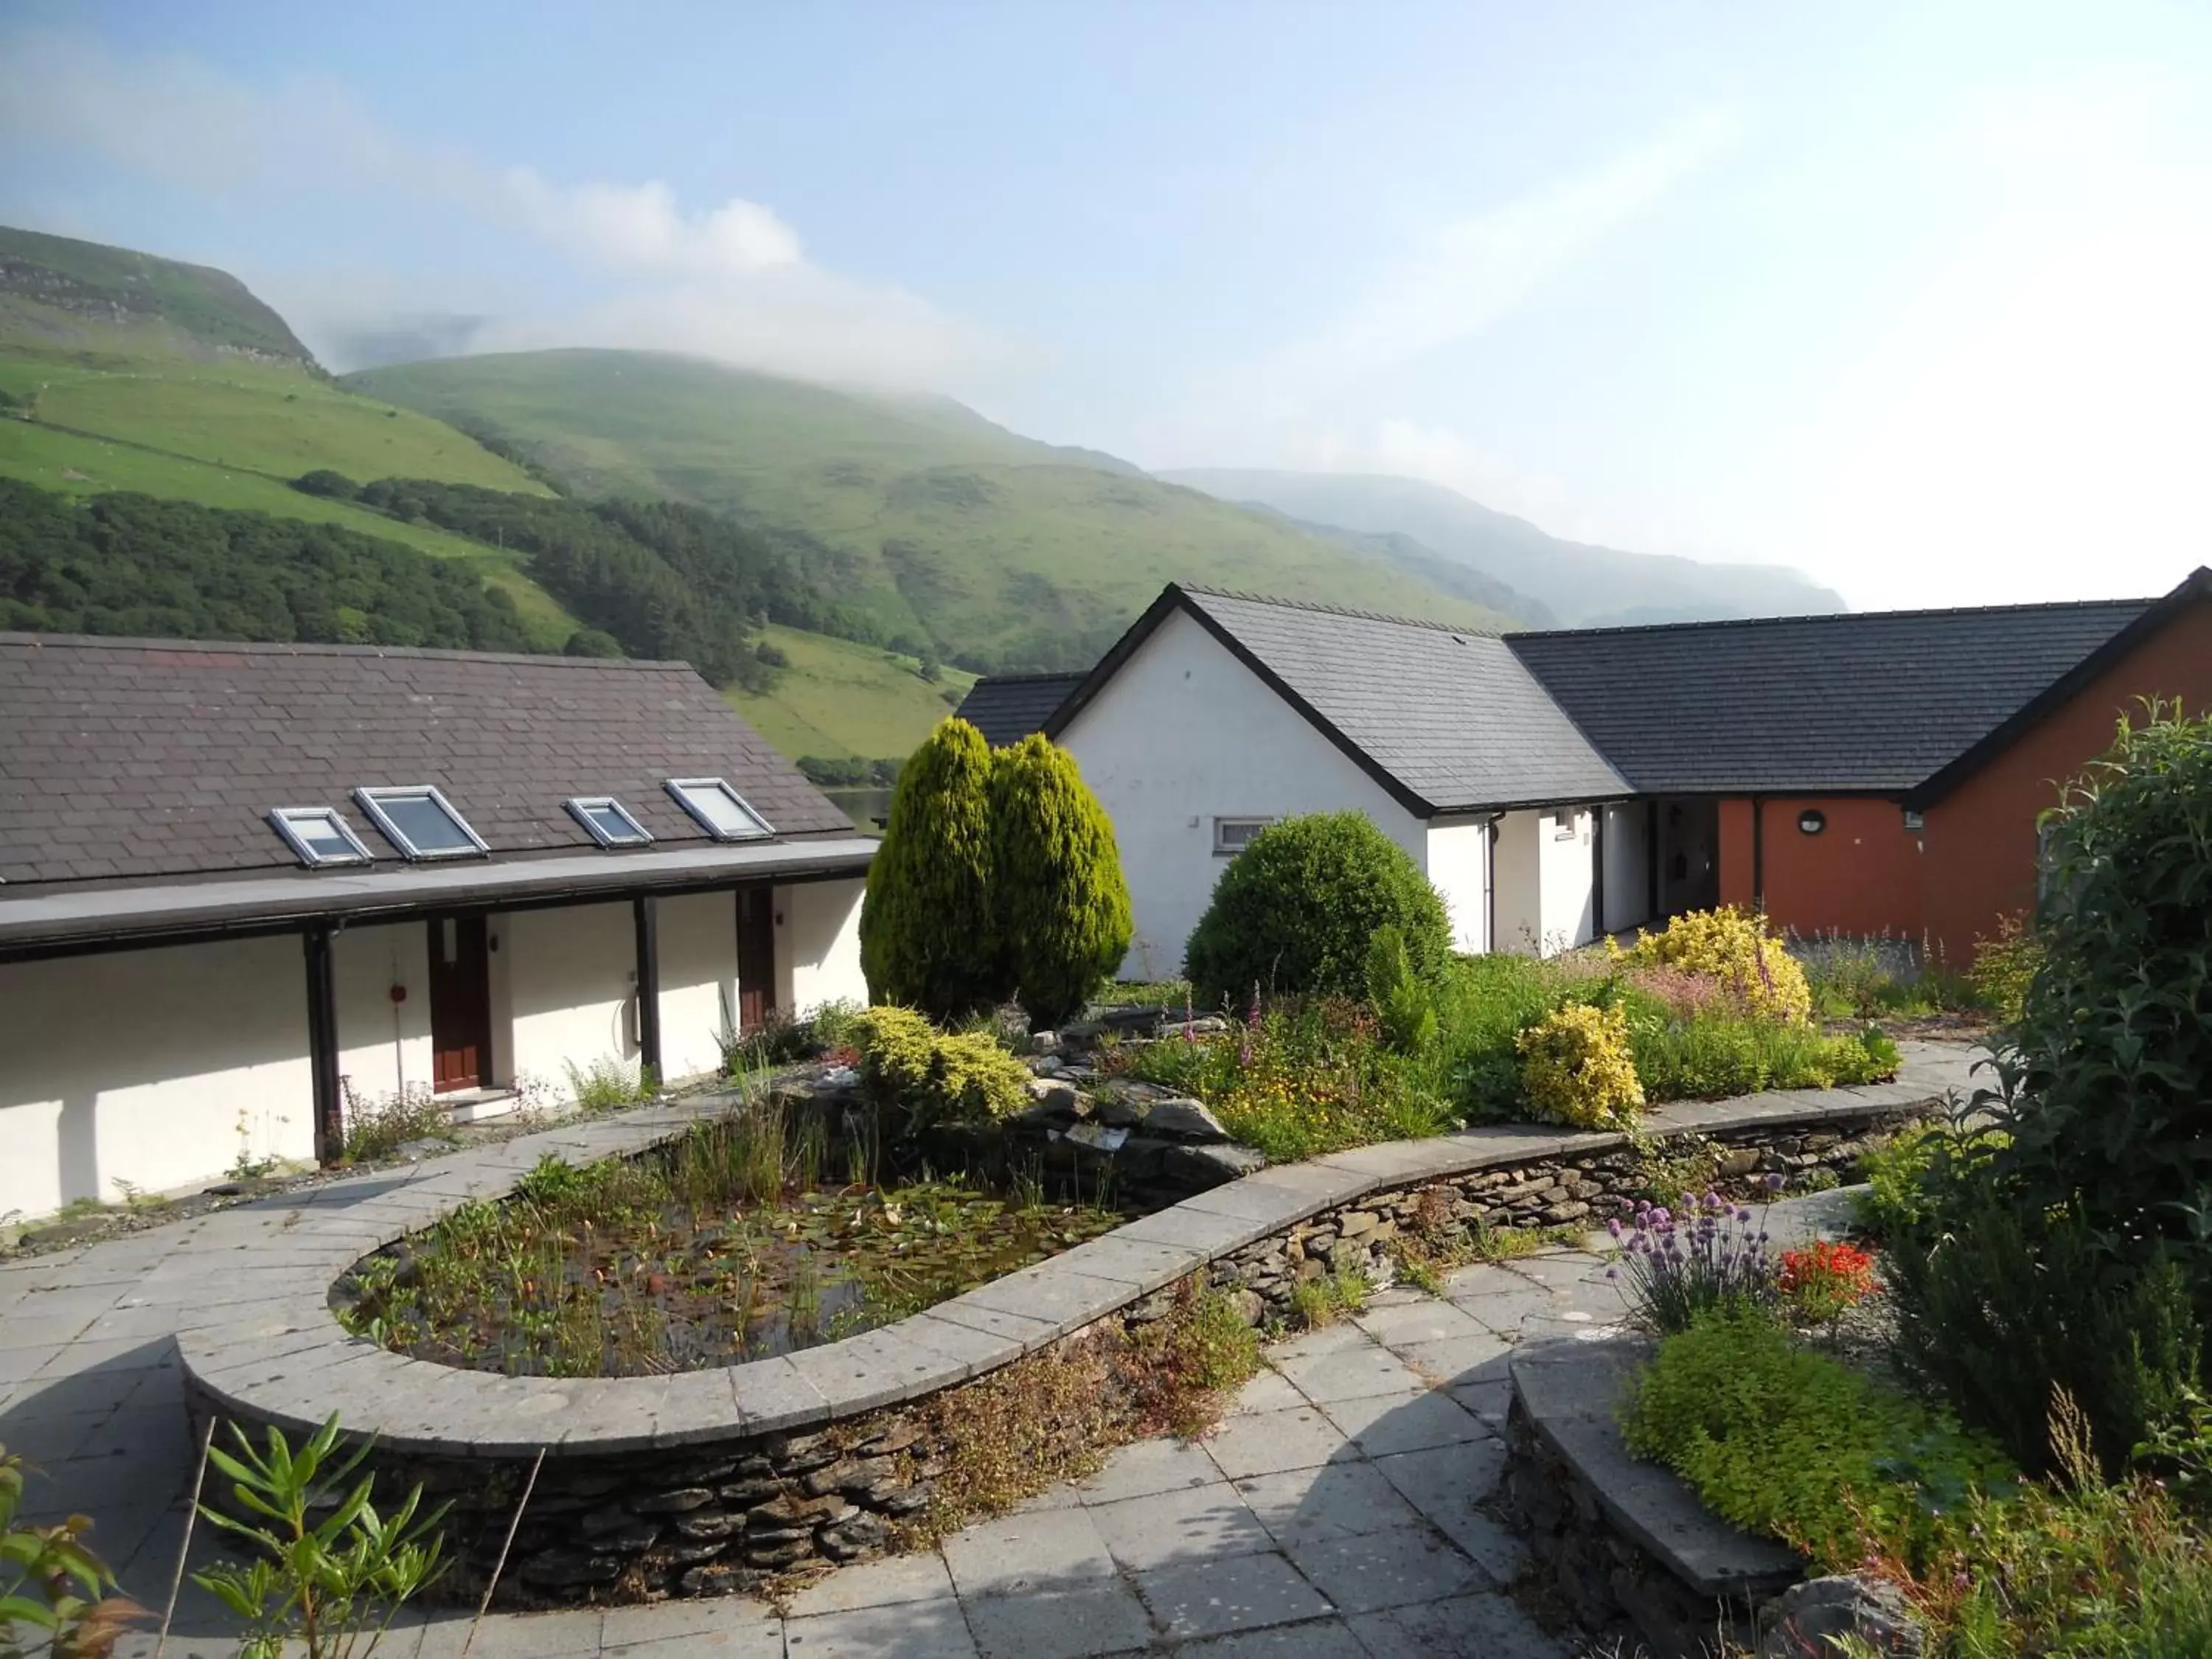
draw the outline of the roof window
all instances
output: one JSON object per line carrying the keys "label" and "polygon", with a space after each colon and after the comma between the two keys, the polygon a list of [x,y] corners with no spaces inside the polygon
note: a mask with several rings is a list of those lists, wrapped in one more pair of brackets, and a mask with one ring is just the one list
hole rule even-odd
{"label": "roof window", "polygon": [[434,786],[356,788],[355,798],[384,835],[410,861],[486,855],[490,848]]}
{"label": "roof window", "polygon": [[618,800],[611,797],[569,798],[565,805],[602,848],[611,848],[651,844],[653,837]]}
{"label": "roof window", "polygon": [[297,855],[301,864],[311,868],[370,863],[374,858],[336,809],[318,806],[272,809],[267,816],[271,825]]}
{"label": "roof window", "polygon": [[762,838],[774,834],[770,826],[725,780],[718,778],[669,779],[665,785],[669,793],[702,827],[717,840],[737,841]]}

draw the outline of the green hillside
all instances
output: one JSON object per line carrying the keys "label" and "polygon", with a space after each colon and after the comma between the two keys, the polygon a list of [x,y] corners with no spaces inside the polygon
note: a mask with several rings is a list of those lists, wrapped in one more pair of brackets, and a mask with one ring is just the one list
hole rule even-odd
{"label": "green hillside", "polygon": [[322,467],[363,479],[400,474],[541,495],[549,492],[528,472],[440,422],[347,392],[321,373],[282,319],[228,274],[120,249],[0,228],[0,475],[78,497],[124,491],[341,527],[459,562],[510,599],[534,649],[557,650],[580,624],[529,576],[520,556],[436,529],[292,490],[289,479]]}
{"label": "green hillside", "polygon": [[907,755],[952,708],[976,677],[957,669],[943,668],[936,683],[923,678],[920,660],[877,647],[771,624],[762,631],[763,641],[789,659],[765,693],[727,692],[730,701],[768,741],[792,757],[878,758]]}
{"label": "green hillside", "polygon": [[1171,579],[1485,624],[1503,620],[1487,608],[1437,588],[1395,562],[1130,471],[1123,465],[1024,439],[944,398],[905,399],[801,384],[680,357],[633,352],[570,350],[456,359],[375,369],[345,378],[347,388],[422,411],[527,455],[583,493],[666,496],[733,513],[780,538],[799,556],[807,580],[899,643],[980,669],[1087,665]]}
{"label": "green hillside", "polygon": [[46,337],[52,343],[113,347],[127,342],[186,353],[220,351],[312,366],[313,358],[281,318],[228,273],[118,247],[0,226],[0,331],[11,336]]}

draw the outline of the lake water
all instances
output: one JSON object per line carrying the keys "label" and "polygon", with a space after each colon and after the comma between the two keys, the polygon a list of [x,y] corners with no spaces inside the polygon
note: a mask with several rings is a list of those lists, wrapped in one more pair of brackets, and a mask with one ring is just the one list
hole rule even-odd
{"label": "lake water", "polygon": [[830,787],[822,792],[864,831],[879,831],[890,809],[891,790],[888,787]]}

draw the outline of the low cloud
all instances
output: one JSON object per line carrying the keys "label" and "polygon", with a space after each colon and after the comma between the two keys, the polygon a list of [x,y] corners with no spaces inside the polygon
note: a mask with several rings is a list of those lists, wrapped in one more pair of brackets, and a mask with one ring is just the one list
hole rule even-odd
{"label": "low cloud", "polygon": [[856,281],[809,262],[799,234],[768,204],[735,195],[711,206],[686,207],[665,181],[551,180],[530,166],[506,166],[396,134],[343,86],[321,77],[296,77],[270,87],[248,86],[185,56],[126,58],[81,33],[30,31],[0,42],[0,145],[16,156],[44,152],[97,157],[133,176],[212,199],[291,194],[392,205],[415,215],[451,215],[469,227],[523,236],[563,256],[588,298],[549,303],[550,283],[514,284],[457,270],[411,273],[262,269],[238,261],[238,272],[285,312],[310,345],[337,369],[381,360],[415,340],[450,353],[562,345],[625,346],[692,352],[781,373],[906,387],[990,383],[1030,362],[1026,349],[893,286]]}

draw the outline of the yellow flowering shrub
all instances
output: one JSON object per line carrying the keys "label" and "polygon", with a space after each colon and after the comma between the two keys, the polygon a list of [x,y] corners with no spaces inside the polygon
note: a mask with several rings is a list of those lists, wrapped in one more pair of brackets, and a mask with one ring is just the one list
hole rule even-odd
{"label": "yellow flowering shrub", "polygon": [[1625,1012],[1577,1003],[1561,1006],[1516,1037],[1522,1086],[1536,1117],[1583,1128],[1608,1128],[1632,1126],[1645,1099],[1631,1054]]}
{"label": "yellow flowering shrub", "polygon": [[881,1004],[866,1010],[854,1023],[864,1079],[883,1097],[903,1105],[917,1122],[990,1121],[1009,1117],[1030,1104],[1028,1068],[982,1033],[943,1035],[916,1011]]}
{"label": "yellow flowering shrub", "polygon": [[1625,951],[1607,941],[1614,957],[1637,966],[1665,965],[1719,981],[1753,1013],[1790,1024],[1805,1024],[1811,1018],[1812,996],[1803,971],[1779,939],[1768,934],[1764,916],[1731,905],[1710,910],[1689,912],[1675,917],[1657,934],[1640,930],[1636,945]]}

